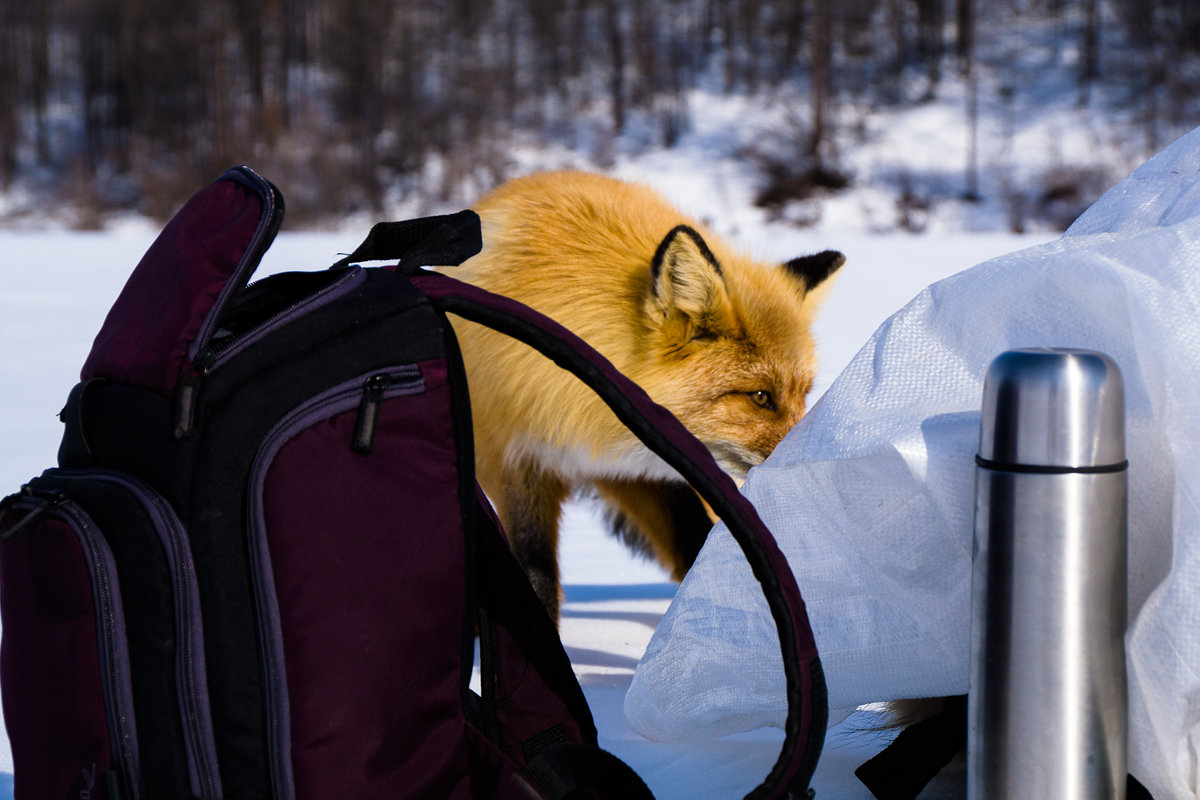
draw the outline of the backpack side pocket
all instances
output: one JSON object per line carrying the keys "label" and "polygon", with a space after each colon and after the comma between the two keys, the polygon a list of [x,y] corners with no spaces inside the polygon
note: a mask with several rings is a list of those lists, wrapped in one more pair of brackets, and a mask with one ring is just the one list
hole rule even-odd
{"label": "backpack side pocket", "polygon": [[24,494],[7,503],[0,530],[0,607],[3,611],[3,639],[0,643],[0,685],[4,694],[4,713],[14,759],[16,795],[34,797],[142,797],[130,664],[115,562],[96,524],[84,510],[61,494]]}
{"label": "backpack side pocket", "polygon": [[[127,796],[215,798],[221,794],[207,690],[198,591],[185,529],[170,505],[149,484],[121,471],[94,469],[52,469],[30,482],[3,521],[13,539],[0,547],[0,600],[5,630],[2,673],[6,715],[10,729],[26,730],[30,720],[15,721],[8,708],[13,701],[37,714],[36,695],[48,702],[74,702],[80,716],[92,715],[85,700],[45,700],[45,695],[59,690],[42,686],[43,659],[52,657],[38,642],[55,634],[47,614],[36,611],[69,595],[81,576],[61,528],[71,531],[90,578],[98,661],[93,664],[84,652],[67,650],[55,656],[55,669],[99,672],[104,689],[101,696],[113,746],[110,760],[123,775],[118,786]],[[81,641],[87,615],[78,618],[69,642]],[[28,628],[29,639],[11,636],[10,624]],[[45,733],[53,740],[63,734],[51,728]]]}

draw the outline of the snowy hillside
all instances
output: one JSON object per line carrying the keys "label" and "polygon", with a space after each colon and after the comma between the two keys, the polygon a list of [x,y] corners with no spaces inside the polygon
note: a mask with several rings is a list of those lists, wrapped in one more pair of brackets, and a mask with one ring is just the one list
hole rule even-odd
{"label": "snowy hillside", "polygon": [[[276,8],[249,9],[254,30],[228,30],[228,48],[203,56],[229,61],[206,70],[168,59],[161,69],[181,83],[177,92],[148,93],[132,114],[120,113],[127,85],[153,77],[149,61],[133,75],[107,74],[83,81],[88,53],[100,59],[120,26],[88,29],[60,0],[47,0],[46,30],[18,24],[13,35],[50,64],[5,76],[18,103],[0,138],[0,227],[111,226],[126,212],[168,214],[197,182],[236,162],[252,163],[284,184],[291,175],[294,217],[314,226],[362,225],[365,207],[407,217],[466,204],[499,181],[533,169],[569,165],[624,174],[691,176],[696,199],[716,216],[764,213],[819,231],[1059,231],[1110,184],[1199,121],[1195,85],[1199,71],[1193,5],[1175,0],[1019,0],[982,4],[858,0],[854,3],[684,0],[553,3],[471,3],[469,20],[438,7],[421,14],[397,13],[371,31],[387,70],[410,78],[367,90],[344,70],[362,67],[339,43],[348,34],[365,51],[362,28],[315,3],[294,9],[310,21],[285,25]],[[820,145],[813,154],[814,101],[809,25],[818,6],[833,14],[832,74]],[[302,59],[288,76],[253,53],[254,36],[301,38],[282,58]],[[157,32],[151,20],[134,34],[167,52],[192,46],[188,25]],[[604,13],[615,13],[624,66],[599,27]],[[961,53],[965,10],[974,7],[972,57]],[[282,80],[282,110],[262,100],[263,84]],[[378,112],[370,120],[356,116],[346,91]],[[178,112],[183,97],[207,97],[209,105]],[[217,90],[202,83],[216,74],[234,82]],[[809,186],[814,158],[828,175]],[[544,72],[559,67],[571,73],[558,83]],[[416,58],[399,36],[422,42]],[[803,35],[783,53],[780,36]],[[55,44],[35,47],[39,31]]]}

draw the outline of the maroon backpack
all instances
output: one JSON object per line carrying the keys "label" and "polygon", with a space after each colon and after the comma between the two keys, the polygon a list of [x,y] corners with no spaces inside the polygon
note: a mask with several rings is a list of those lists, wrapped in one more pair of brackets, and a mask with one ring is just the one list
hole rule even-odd
{"label": "maroon backpack", "polygon": [[[107,317],[62,414],[65,430],[58,463],[0,505],[0,674],[18,798],[167,799],[487,798],[650,797],[648,790],[625,765],[596,747],[595,725],[556,632],[510,552],[489,505],[476,484],[465,378],[447,312],[494,327],[542,351],[595,389],[642,441],[682,474],[729,525],[765,590],[783,646],[789,709],[782,755],[752,798],[804,797],[822,745],[826,715],[823,676],[801,597],[785,560],[752,508],[695,438],[577,337],[524,306],[418,267],[459,263],[480,249],[479,220],[472,212],[378,225],[357,252],[327,271],[285,273],[248,283],[283,219],[283,199],[272,184],[241,166],[196,194],[167,226],[142,259]],[[478,637],[482,678],[479,696],[469,688]],[[398,260],[387,268],[363,268],[356,261]]]}

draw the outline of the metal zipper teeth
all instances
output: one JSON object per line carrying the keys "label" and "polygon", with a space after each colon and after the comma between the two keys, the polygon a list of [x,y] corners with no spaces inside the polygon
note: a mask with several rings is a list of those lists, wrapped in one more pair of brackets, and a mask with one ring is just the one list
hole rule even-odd
{"label": "metal zipper teeth", "polygon": [[102,690],[106,701],[106,715],[116,736],[122,760],[127,766],[127,787],[133,800],[140,798],[140,766],[128,715],[133,709],[122,709],[121,694],[117,686],[116,676],[120,671],[120,664],[115,649],[118,627],[112,602],[112,578],[96,541],[97,534],[88,517],[69,502],[60,507],[60,511],[71,518],[87,551],[93,577],[100,585],[94,594],[97,598],[97,612],[102,630],[99,644],[105,664],[101,671]]}
{"label": "metal zipper teeth", "polygon": [[202,374],[220,365],[259,339],[285,318],[310,305],[320,306],[332,295],[338,292],[351,283],[356,283],[365,278],[366,274],[362,267],[354,267],[336,281],[293,303],[229,342],[223,346],[212,350],[200,349],[193,364],[193,369]]}
{"label": "metal zipper teeth", "polygon": [[[211,730],[207,736],[200,721],[201,707],[197,692],[195,633],[192,624],[192,599],[182,576],[190,567],[190,551],[181,535],[182,527],[175,512],[157,492],[143,482],[132,477],[99,470],[78,470],[63,476],[104,480],[124,487],[141,500],[152,516],[157,529],[165,531],[175,556],[173,560],[177,574],[172,576],[176,609],[176,626],[180,650],[176,658],[180,687],[183,693],[184,723],[190,731],[192,744],[188,754],[192,761],[202,797],[218,797],[217,778],[212,771],[212,759],[216,756],[207,750],[211,737]],[[189,558],[187,564],[181,563],[179,553]],[[205,750],[203,755],[197,749]]]}
{"label": "metal zipper teeth", "polygon": [[238,264],[218,295],[202,328],[195,339],[196,345],[194,352],[198,355],[206,346],[216,324],[218,315],[211,312],[221,310],[232,294],[240,288],[241,275],[252,256],[259,253],[260,247],[269,234],[276,221],[277,205],[275,193],[267,181],[249,168],[238,170],[244,178],[251,179],[256,184],[263,207],[254,233]]}
{"label": "metal zipper teeth", "polygon": [[332,388],[298,406],[277,423],[264,438],[249,472],[250,499],[247,509],[250,562],[259,634],[259,642],[268,743],[268,756],[273,796],[279,800],[291,800],[294,796],[293,778],[287,763],[290,753],[290,731],[285,731],[280,707],[286,688],[281,642],[275,642],[277,627],[266,624],[277,610],[273,574],[270,567],[269,552],[262,517],[262,488],[265,482],[265,474],[279,449],[297,433],[320,421],[357,408],[368,380],[382,373],[392,379],[380,399],[387,400],[398,396],[421,394],[424,390],[424,380],[416,364],[369,372]]}

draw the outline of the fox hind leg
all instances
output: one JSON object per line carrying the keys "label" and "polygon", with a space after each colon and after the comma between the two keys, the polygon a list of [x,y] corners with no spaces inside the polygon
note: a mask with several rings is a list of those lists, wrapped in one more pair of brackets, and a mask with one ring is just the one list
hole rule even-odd
{"label": "fox hind leg", "polygon": [[568,486],[560,477],[527,462],[516,465],[505,475],[497,509],[514,555],[523,568],[535,591],[551,618],[557,624],[561,599],[560,573],[558,563],[558,532],[561,507],[568,493]]}
{"label": "fox hind leg", "polygon": [[612,532],[632,549],[653,557],[668,570],[675,581],[680,581],[694,562],[713,523],[706,505],[687,484],[678,481],[617,480],[595,480],[595,490],[607,508],[607,521]]}

